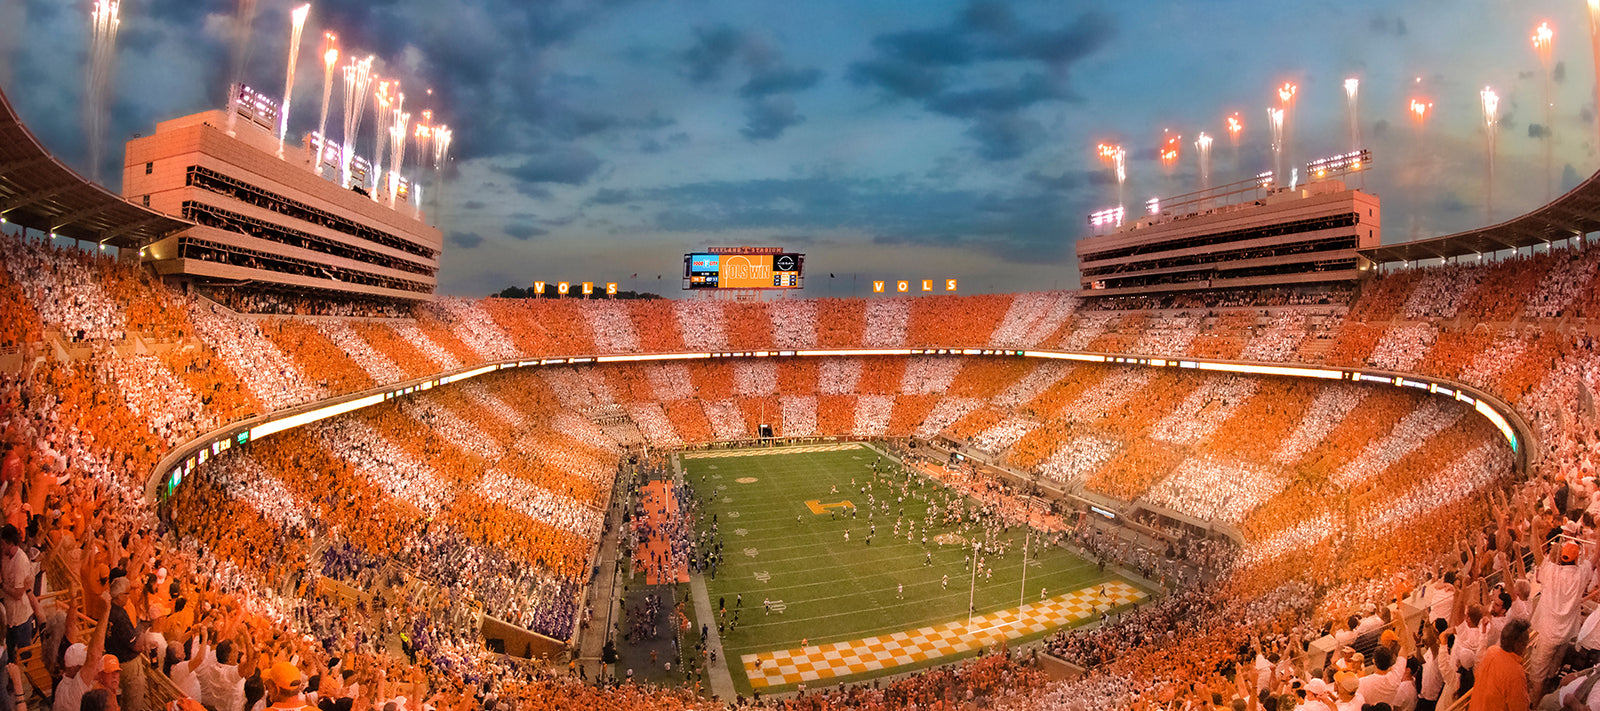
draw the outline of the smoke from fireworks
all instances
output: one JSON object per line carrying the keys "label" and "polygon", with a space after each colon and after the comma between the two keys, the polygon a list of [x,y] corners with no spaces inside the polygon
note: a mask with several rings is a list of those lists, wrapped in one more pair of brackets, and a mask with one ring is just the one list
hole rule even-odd
{"label": "smoke from fireworks", "polygon": [[1200,169],[1200,178],[1202,191],[1210,187],[1210,156],[1213,139],[1202,131],[1195,142]]}
{"label": "smoke from fireworks", "polygon": [[350,188],[351,166],[355,143],[366,104],[365,98],[370,82],[373,57],[369,56],[360,60],[352,59],[344,69],[345,107],[341,153],[342,185]]}
{"label": "smoke from fireworks", "polygon": [[325,68],[321,109],[317,133],[318,144],[316,148],[318,152],[314,164],[314,172],[320,176],[322,172],[322,165],[325,158],[327,141],[326,124],[333,83],[332,78],[334,68],[338,60],[339,53],[336,45],[336,36],[331,33],[325,33],[323,59]]}
{"label": "smoke from fireworks", "polygon": [[1542,138],[1544,149],[1545,198],[1548,203],[1552,195],[1553,129],[1551,88],[1552,76],[1551,54],[1553,39],[1553,31],[1548,22],[1543,22],[1536,28],[1532,38],[1533,46],[1539,57],[1544,74],[1542,101],[1544,112],[1544,122]]}
{"label": "smoke from fireworks", "polygon": [[1484,125],[1487,152],[1486,169],[1486,223],[1493,224],[1493,197],[1494,167],[1498,126],[1498,109],[1499,97],[1491,88],[1485,87],[1480,93],[1483,111]]}
{"label": "smoke from fireworks", "polygon": [[292,29],[288,57],[285,87],[280,115],[278,154],[280,160],[283,156],[284,142],[287,130],[289,113],[295,80],[297,59],[304,25],[310,9],[310,4],[305,4],[295,9],[292,14]]}
{"label": "smoke from fireworks", "polygon": [[97,0],[92,11],[92,39],[89,75],[86,90],[85,121],[92,179],[100,180],[102,158],[105,141],[107,108],[106,103],[114,59],[116,37],[120,23],[120,0]]}
{"label": "smoke from fireworks", "polygon": [[1344,80],[1344,86],[1347,97],[1347,106],[1351,135],[1351,151],[1359,151],[1361,147],[1358,102],[1359,79],[1352,77]]}
{"label": "smoke from fireworks", "polygon": [[235,135],[235,126],[237,118],[237,104],[243,80],[244,68],[248,55],[251,34],[250,30],[255,14],[256,0],[239,0],[239,12],[235,22],[232,55],[230,93],[228,101],[227,132],[230,136]]}
{"label": "smoke from fireworks", "polygon": [[374,201],[378,200],[379,189],[384,185],[382,166],[385,144],[389,134],[396,106],[390,92],[391,86],[398,90],[398,82],[379,82],[379,89],[374,93],[375,107],[375,150],[372,167],[374,186],[371,196]]}

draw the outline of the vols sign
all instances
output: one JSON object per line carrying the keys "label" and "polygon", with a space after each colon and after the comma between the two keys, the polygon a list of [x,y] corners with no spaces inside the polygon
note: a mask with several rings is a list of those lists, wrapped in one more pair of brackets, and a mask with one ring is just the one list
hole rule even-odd
{"label": "vols sign", "polygon": [[[929,293],[936,291],[936,279],[919,279],[920,292]],[[908,280],[894,281],[894,289],[899,293],[907,293],[911,291],[914,282]],[[875,279],[872,283],[872,293],[879,294],[885,293],[889,282]],[[948,278],[943,280],[945,292],[951,292],[957,291],[957,279]]]}
{"label": "vols sign", "polygon": [[545,292],[546,288],[546,282],[540,281],[536,281],[534,284],[534,288],[536,295],[542,296]]}
{"label": "vols sign", "polygon": [[570,293],[570,284],[567,282],[559,282],[557,286],[558,294],[564,296]]}
{"label": "vols sign", "polygon": [[582,294],[587,296],[588,295],[592,295],[594,290],[594,284],[591,282],[583,282],[581,286],[582,286]]}
{"label": "vols sign", "polygon": [[607,283],[605,293],[609,296],[615,296],[618,292],[618,288],[616,283]]}

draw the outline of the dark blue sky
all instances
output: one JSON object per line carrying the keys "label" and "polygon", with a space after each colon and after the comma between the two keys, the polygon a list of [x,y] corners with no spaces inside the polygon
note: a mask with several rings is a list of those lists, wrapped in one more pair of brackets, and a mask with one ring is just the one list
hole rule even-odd
{"label": "dark blue sky", "polygon": [[[314,128],[322,88],[317,41],[325,29],[339,33],[343,51],[376,55],[379,74],[400,78],[413,110],[428,86],[437,119],[453,126],[455,158],[438,217],[448,237],[441,291],[473,296],[534,280],[612,281],[675,292],[682,253],[708,244],[779,244],[808,253],[809,295],[844,295],[874,279],[957,277],[966,293],[1075,286],[1072,241],[1086,233],[1085,214],[1116,203],[1115,181],[1093,153],[1097,142],[1119,142],[1129,151],[1128,205],[1198,187],[1193,137],[1201,130],[1214,136],[1212,182],[1235,180],[1271,167],[1266,111],[1284,81],[1298,83],[1287,156],[1295,164],[1350,148],[1343,80],[1359,76],[1361,141],[1377,155],[1365,185],[1383,198],[1387,242],[1469,228],[1484,221],[1485,145],[1478,91],[1489,84],[1502,96],[1494,194],[1497,219],[1532,208],[1544,199],[1543,71],[1528,39],[1541,19],[1554,25],[1551,174],[1558,192],[1596,167],[1595,82],[1585,3],[1496,0],[1079,3],[1027,0],[622,0],[570,1],[322,0],[311,9],[295,93],[291,134]],[[225,90],[234,3],[211,0],[126,0],[117,58],[106,174],[116,188],[123,140],[169,118],[221,105]],[[81,111],[89,29],[87,1],[13,0],[0,7],[0,85],[50,148],[87,172]],[[282,87],[290,1],[260,0],[244,77],[275,95]],[[1179,168],[1164,177],[1155,153],[1164,127],[1184,136]],[[1225,137],[1223,121],[1236,110],[1246,123],[1237,160]],[[1413,96],[1433,102],[1435,112],[1421,128],[1407,117]],[[371,152],[370,109],[360,144]]]}

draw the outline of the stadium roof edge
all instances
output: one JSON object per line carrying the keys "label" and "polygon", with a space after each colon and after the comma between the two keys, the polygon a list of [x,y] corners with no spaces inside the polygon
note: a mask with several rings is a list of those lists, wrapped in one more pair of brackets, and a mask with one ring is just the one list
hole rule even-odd
{"label": "stadium roof edge", "polygon": [[141,247],[191,225],[193,223],[133,203],[82,176],[52,155],[23,124],[4,92],[0,88],[0,216],[5,222],[65,237],[120,247]]}
{"label": "stadium roof edge", "polygon": [[1419,261],[1480,254],[1552,243],[1600,230],[1600,170],[1576,187],[1547,204],[1532,211],[1497,224],[1437,237],[1358,250],[1362,256],[1378,264]]}

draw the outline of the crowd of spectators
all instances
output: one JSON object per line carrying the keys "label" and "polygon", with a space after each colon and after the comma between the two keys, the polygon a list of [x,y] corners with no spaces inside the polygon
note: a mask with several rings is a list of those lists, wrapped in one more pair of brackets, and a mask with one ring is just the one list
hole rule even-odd
{"label": "crowd of spectators", "polygon": [[[561,637],[578,624],[577,594],[619,458],[613,438],[578,406],[626,411],[653,442],[696,442],[749,436],[753,398],[771,398],[787,433],[954,436],[1008,456],[1054,481],[1238,525],[1247,539],[1231,579],[1199,594],[1190,588],[1154,623],[1133,612],[1057,649],[1094,669],[1088,680],[997,702],[1044,710],[1100,702],[1194,704],[1260,695],[1260,675],[1241,693],[1235,671],[1266,669],[1269,698],[1356,679],[1354,695],[1384,683],[1346,653],[1337,672],[1311,662],[1310,640],[1376,618],[1399,638],[1388,671],[1414,657],[1426,682],[1432,664],[1447,699],[1464,685],[1439,662],[1470,642],[1474,603],[1492,621],[1496,607],[1532,609],[1531,696],[1554,686],[1566,647],[1579,648],[1567,604],[1591,585],[1595,475],[1593,387],[1600,382],[1600,357],[1587,335],[1561,332],[1553,320],[1590,314],[1595,258],[1562,250],[1485,265],[1458,265],[1383,276],[1358,299],[1329,359],[1451,373],[1512,401],[1539,432],[1540,466],[1502,497],[1512,455],[1465,405],[1347,383],[1294,392],[1299,403],[1266,410],[1259,381],[1227,376],[1153,375],[1139,368],[1045,363],[1026,368],[966,367],[955,357],[826,359],[814,367],[815,394],[792,395],[780,369],[762,364],[647,364],[634,372],[658,400],[644,404],[609,371],[581,368],[463,385],[276,436],[202,465],[157,519],[139,496],[144,478],[167,447],[213,425],[447,367],[521,355],[777,341],[891,345],[930,343],[942,318],[964,344],[1119,343],[1187,354],[1208,327],[1249,336],[1244,357],[1282,358],[1316,335],[1315,317],[1292,309],[1252,318],[1200,311],[1268,303],[1162,303],[1186,315],[1099,314],[1107,305],[1060,295],[643,306],[450,301],[376,322],[247,320],[170,292],[110,259],[13,239],[0,294],[12,341],[56,334],[95,345],[79,361],[29,363],[23,377],[0,377],[0,428],[8,455],[0,504],[31,550],[69,560],[69,574],[106,567],[108,583],[86,574],[47,604],[109,609],[98,590],[129,596],[125,614],[164,636],[133,642],[123,679],[138,684],[137,647],[147,646],[182,691],[232,706],[206,679],[291,665],[281,678],[321,675],[331,698],[349,688],[359,703],[436,698],[436,706],[481,705],[487,690],[535,707],[553,698],[646,706],[684,704],[682,696],[646,689],[594,694],[488,654],[469,624],[474,610]],[[1421,599],[1430,613],[1423,621],[1359,612]],[[1287,435],[1263,445],[1241,446],[1253,428]],[[151,354],[125,336],[155,333],[163,344]],[[1475,663],[1492,663],[1485,643]],[[1424,631],[1443,619],[1445,635]]]}
{"label": "crowd of spectators", "polygon": [[248,314],[300,316],[323,316],[401,319],[413,316],[413,306],[388,300],[351,297],[312,296],[287,292],[264,291],[256,288],[209,287],[202,290],[206,297],[236,312]]}

